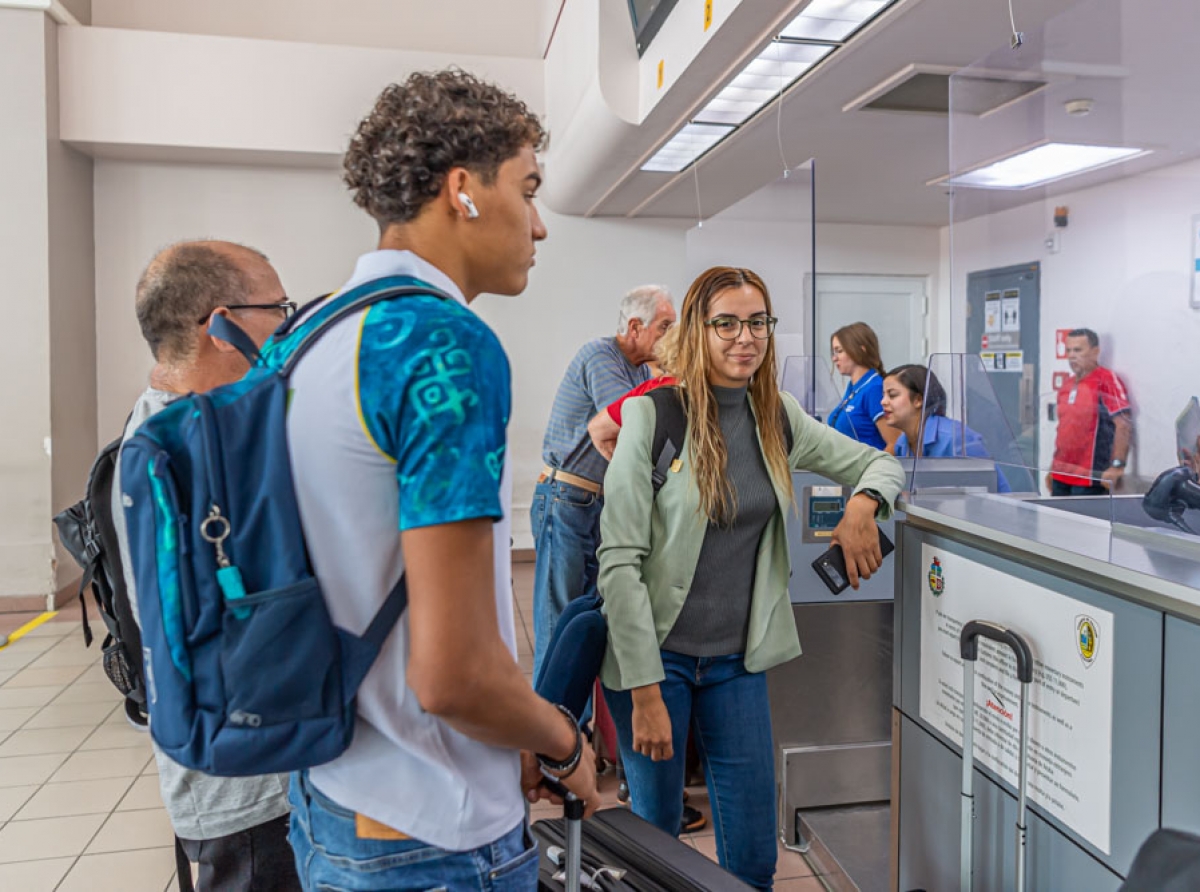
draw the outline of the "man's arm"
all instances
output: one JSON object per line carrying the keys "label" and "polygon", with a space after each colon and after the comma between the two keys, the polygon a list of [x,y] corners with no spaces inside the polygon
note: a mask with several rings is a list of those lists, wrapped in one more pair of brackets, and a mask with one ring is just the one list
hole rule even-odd
{"label": "man's arm", "polygon": [[621,428],[620,424],[612,418],[609,409],[604,409],[591,419],[588,425],[588,433],[595,447],[605,459],[611,460]]}
{"label": "man's arm", "polygon": [[[576,736],[562,712],[535,694],[500,637],[494,599],[493,536],[491,520],[483,519],[405,530],[401,535],[408,583],[410,648],[407,680],[423,708],[463,734],[488,744],[544,754],[557,761],[565,761],[574,751]],[[586,743],[577,769],[563,783],[594,809],[596,802],[594,756]]]}
{"label": "man's arm", "polygon": [[[1111,460],[1119,460],[1123,465],[1127,461],[1132,435],[1133,426],[1129,411],[1124,411],[1113,416],[1112,420],[1114,424],[1114,438]],[[1101,479],[1105,486],[1114,487],[1124,474],[1124,467],[1110,467],[1102,472]]]}

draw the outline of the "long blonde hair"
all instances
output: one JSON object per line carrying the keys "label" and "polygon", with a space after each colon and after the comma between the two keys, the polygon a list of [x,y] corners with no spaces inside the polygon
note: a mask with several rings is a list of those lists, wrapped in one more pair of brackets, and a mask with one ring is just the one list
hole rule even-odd
{"label": "long blonde hair", "polygon": [[[762,294],[768,315],[772,312],[771,298],[764,281],[750,269],[715,267],[704,272],[692,283],[682,304],[678,323],[659,342],[657,352],[663,363],[679,381],[686,411],[692,477],[699,490],[702,510],[711,523],[729,526],[736,515],[736,499],[727,474],[728,452],[719,421],[717,404],[710,386],[711,363],[706,322],[714,299],[724,291],[750,285]],[[750,381],[749,393],[756,417],[768,469],[775,483],[792,496],[791,477],[781,420],[784,411],[776,380],[776,357],[774,339],[767,340],[763,363]]]}

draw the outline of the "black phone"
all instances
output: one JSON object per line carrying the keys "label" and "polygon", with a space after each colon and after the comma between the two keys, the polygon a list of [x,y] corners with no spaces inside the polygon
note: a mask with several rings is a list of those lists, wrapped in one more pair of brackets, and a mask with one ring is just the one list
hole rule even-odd
{"label": "black phone", "polygon": [[[850,586],[843,550],[840,544],[835,544],[812,562],[812,567],[834,595],[839,594]],[[879,542],[882,555],[885,559],[894,549],[894,545],[887,537],[882,528],[877,527],[879,536]]]}

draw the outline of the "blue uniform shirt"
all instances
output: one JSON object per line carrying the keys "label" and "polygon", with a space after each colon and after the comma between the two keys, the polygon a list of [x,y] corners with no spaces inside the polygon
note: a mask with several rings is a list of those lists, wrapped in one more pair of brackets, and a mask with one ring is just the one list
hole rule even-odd
{"label": "blue uniform shirt", "polygon": [[[927,457],[962,457],[991,458],[982,439],[977,432],[955,420],[942,415],[926,416],[922,437],[923,441],[922,456]],[[908,457],[911,453],[907,437],[904,433],[897,440],[895,451],[896,457]],[[1002,472],[997,468],[997,491],[1003,493],[1011,492],[1011,487]]]}
{"label": "blue uniform shirt", "polygon": [[882,416],[883,381],[878,372],[872,369],[855,383],[848,384],[842,400],[829,415],[828,423],[838,431],[860,442],[881,450],[886,447],[886,442],[878,430],[877,423]]}

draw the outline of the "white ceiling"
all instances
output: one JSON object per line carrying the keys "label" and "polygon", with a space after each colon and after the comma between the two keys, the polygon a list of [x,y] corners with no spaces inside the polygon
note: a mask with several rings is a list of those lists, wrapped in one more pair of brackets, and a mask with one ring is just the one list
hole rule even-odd
{"label": "white ceiling", "polygon": [[542,58],[562,0],[339,0],[91,0],[93,25],[105,27],[421,51],[455,51],[470,54]]}
{"label": "white ceiling", "polygon": [[[1019,60],[1007,49],[1011,34],[1007,0],[901,0],[888,12],[825,61],[786,95],[780,115],[774,105],[682,175],[643,173],[621,158],[594,174],[604,196],[591,215],[697,218],[697,179],[705,218],[755,195],[739,212],[765,219],[786,219],[798,213],[791,195],[755,194],[779,178],[785,166],[814,159],[818,221],[943,226],[950,222],[946,187],[925,184],[949,171],[949,120],[946,116],[843,109],[849,102],[915,63],[959,69],[986,58],[989,69]],[[92,0],[92,23],[98,26],[542,59],[564,0],[151,0]],[[1113,101],[1122,134],[1142,134],[1164,148],[1144,161],[1103,174],[1107,177],[1182,159],[1200,144],[1200,110],[1189,86],[1200,82],[1200,56],[1193,47],[1200,28],[1200,4],[1193,0],[1015,0],[1017,25],[1032,37],[1022,52],[1039,60],[1108,64],[1107,76],[1075,78],[1077,84]],[[1067,93],[1051,89],[986,121],[1046,137]],[[1045,191],[974,196],[959,203],[955,215],[985,213],[1044,197]],[[1097,18],[1078,11],[1108,7],[1103,31],[1117,34],[1096,58],[1070,56]],[[698,108],[722,85],[715,83],[697,101]],[[694,77],[717,76],[714,65]],[[1072,189],[1095,180],[1069,180]],[[745,55],[753,56],[760,47],[746,46]],[[781,8],[792,0],[768,0]]]}
{"label": "white ceiling", "polygon": [[[771,194],[785,166],[814,159],[817,220],[831,222],[945,226],[950,214],[947,187],[925,184],[949,172],[950,117],[867,110],[842,111],[858,97],[912,63],[922,63],[957,70],[976,63],[990,70],[1054,70],[1049,88],[985,118],[955,116],[955,152],[972,143],[990,146],[992,159],[1025,144],[1048,138],[1083,141],[1156,148],[1146,159],[1067,180],[1057,187],[1005,193],[960,190],[954,213],[957,220],[992,212],[1196,156],[1200,148],[1200,105],[1193,86],[1200,81],[1200,55],[1195,52],[1195,35],[1200,32],[1200,3],[1175,0],[1053,0],[1015,4],[1018,27],[1027,34],[1025,46],[1015,53],[1010,47],[1011,30],[1006,0],[903,0],[795,86],[779,110],[773,106],[702,159],[698,167],[677,175],[631,172],[593,214],[697,218],[697,179],[705,218],[739,202],[738,213],[764,219],[795,219],[800,212],[791,196]],[[1068,119],[1062,102],[1081,96],[1094,96],[1097,107],[1087,119]]]}

